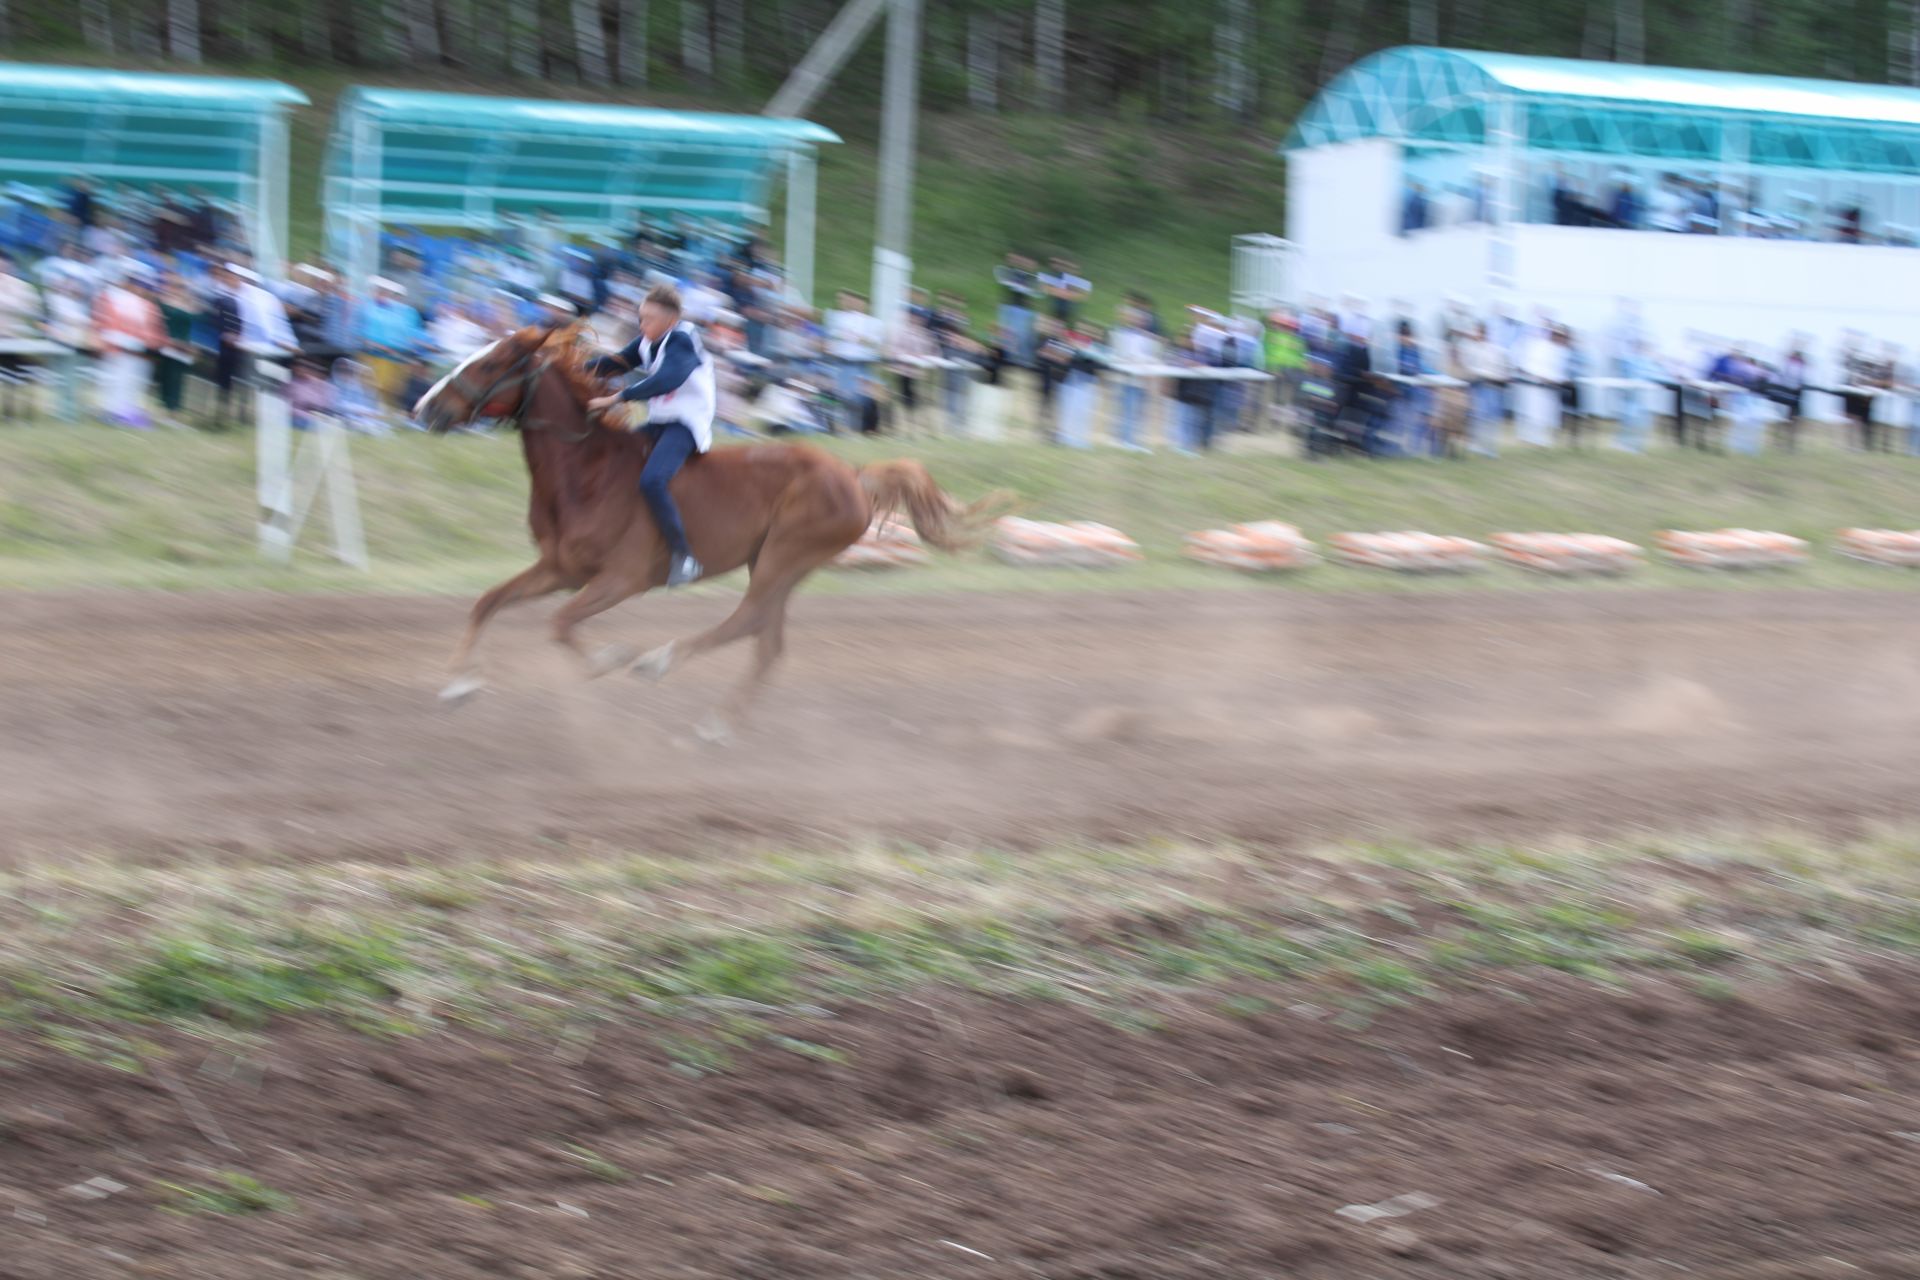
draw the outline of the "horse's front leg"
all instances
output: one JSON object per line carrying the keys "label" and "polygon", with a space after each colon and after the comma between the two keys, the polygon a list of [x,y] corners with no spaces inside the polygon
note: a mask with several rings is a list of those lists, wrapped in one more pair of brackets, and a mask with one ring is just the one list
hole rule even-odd
{"label": "horse's front leg", "polygon": [[535,565],[484,593],[473,606],[466,631],[449,663],[450,680],[439,695],[446,702],[460,702],[484,688],[484,682],[470,667],[472,654],[482,630],[497,611],[510,604],[549,594],[565,585],[565,579],[556,567],[543,560]]}
{"label": "horse's front leg", "polygon": [[585,666],[590,679],[630,665],[636,656],[630,647],[620,644],[607,645],[597,654],[589,655],[576,638],[575,631],[580,623],[649,588],[646,575],[626,570],[609,569],[590,579],[582,589],[556,612],[552,620],[553,639],[576,655]]}

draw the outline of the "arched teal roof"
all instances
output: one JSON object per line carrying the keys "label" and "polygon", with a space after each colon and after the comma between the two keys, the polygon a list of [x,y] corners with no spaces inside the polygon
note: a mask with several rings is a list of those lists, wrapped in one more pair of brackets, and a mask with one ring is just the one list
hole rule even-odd
{"label": "arched teal roof", "polygon": [[1496,111],[1513,102],[1525,147],[1538,150],[1707,162],[1733,158],[1744,164],[1866,172],[1920,173],[1920,89],[1891,86],[1420,47],[1385,49],[1358,62],[1327,85],[1297,121],[1283,147],[1292,150],[1363,138],[1388,138],[1408,143],[1467,147],[1491,145],[1499,123]]}
{"label": "arched teal roof", "polygon": [[793,152],[840,141],[830,129],[804,120],[681,111],[626,104],[524,99],[358,87],[342,97],[327,158],[331,209],[349,204],[385,223],[488,226],[503,212],[550,209],[576,229],[614,225],[637,209],[690,211],[732,218],[765,216],[765,188],[775,165]]}

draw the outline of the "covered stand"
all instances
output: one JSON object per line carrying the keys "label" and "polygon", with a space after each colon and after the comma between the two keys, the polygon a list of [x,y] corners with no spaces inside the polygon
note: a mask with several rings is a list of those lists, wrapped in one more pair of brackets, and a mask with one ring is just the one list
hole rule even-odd
{"label": "covered stand", "polygon": [[42,187],[72,177],[86,177],[101,186],[202,192],[237,209],[256,261],[271,272],[283,264],[288,251],[288,109],[308,101],[298,89],[273,81],[125,72],[88,68],[0,64],[0,180]]}
{"label": "covered stand", "polygon": [[680,213],[759,224],[769,220],[771,183],[779,176],[787,181],[785,261],[790,283],[805,298],[812,290],[814,227],[814,147],[840,141],[832,131],[806,121],[601,104],[360,88],[342,98],[327,159],[324,201],[330,250],[360,285],[377,272],[380,228],[391,225],[490,230],[509,216],[532,217],[549,212],[566,231],[583,234],[628,231],[641,216]]}

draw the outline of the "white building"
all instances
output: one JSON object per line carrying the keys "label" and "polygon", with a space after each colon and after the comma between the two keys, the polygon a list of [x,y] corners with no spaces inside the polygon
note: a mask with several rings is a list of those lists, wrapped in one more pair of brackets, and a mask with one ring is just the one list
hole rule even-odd
{"label": "white building", "polygon": [[1362,297],[1379,317],[1397,300],[1426,325],[1454,297],[1484,313],[1503,308],[1525,318],[1542,309],[1577,329],[1598,333],[1612,322],[1622,297],[1637,303],[1654,342],[1679,350],[1694,331],[1776,352],[1790,334],[1806,334],[1815,355],[1829,357],[1847,329],[1914,351],[1920,339],[1920,89],[1422,48],[1401,48],[1372,55],[1340,75],[1310,105],[1289,136],[1289,238],[1297,246],[1296,291],[1302,298]]}

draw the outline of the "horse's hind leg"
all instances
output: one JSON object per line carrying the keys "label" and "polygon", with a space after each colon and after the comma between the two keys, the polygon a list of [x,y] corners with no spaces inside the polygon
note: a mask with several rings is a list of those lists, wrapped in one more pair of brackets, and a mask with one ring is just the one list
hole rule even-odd
{"label": "horse's hind leg", "polygon": [[589,656],[579,643],[574,633],[580,623],[647,589],[647,582],[642,575],[625,571],[607,570],[589,580],[579,593],[556,611],[551,623],[553,639],[577,655],[586,665],[590,678],[602,675],[633,662],[633,652],[621,646],[609,646],[597,655]]}
{"label": "horse's hind leg", "polygon": [[450,681],[440,694],[442,700],[454,702],[463,700],[484,687],[481,679],[470,670],[471,656],[481,632],[495,613],[507,605],[548,594],[565,586],[564,579],[557,569],[544,560],[482,594],[472,607],[467,628],[449,663]]}

